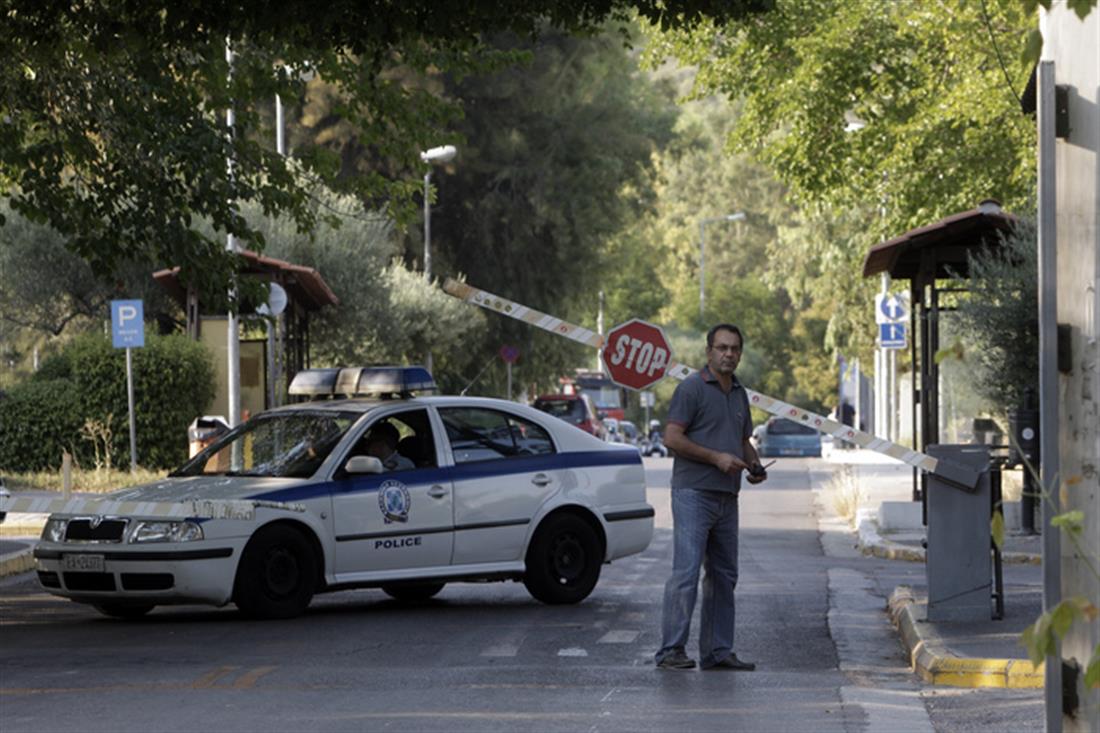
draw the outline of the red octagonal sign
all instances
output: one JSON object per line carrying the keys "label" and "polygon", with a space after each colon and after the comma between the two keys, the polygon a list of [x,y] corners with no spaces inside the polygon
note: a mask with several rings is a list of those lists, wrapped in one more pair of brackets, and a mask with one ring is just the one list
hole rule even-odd
{"label": "red octagonal sign", "polygon": [[612,329],[606,336],[602,357],[611,379],[621,386],[636,390],[643,390],[664,378],[671,360],[671,351],[662,330],[657,326],[636,318]]}

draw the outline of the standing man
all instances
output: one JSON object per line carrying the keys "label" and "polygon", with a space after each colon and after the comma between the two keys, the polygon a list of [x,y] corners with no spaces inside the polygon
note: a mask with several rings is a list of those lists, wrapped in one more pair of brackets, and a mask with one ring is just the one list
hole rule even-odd
{"label": "standing man", "polygon": [[692,669],[697,663],[684,652],[695,604],[701,564],[705,568],[699,639],[701,668],[720,670],[754,670],[755,664],[739,659],[733,651],[735,611],[734,590],[738,575],[738,497],[742,470],[748,471],[747,481],[756,485],[767,478],[750,441],[752,425],[747,394],[734,375],[742,355],[743,338],[739,327],[720,323],[707,333],[706,366],[680,383],[672,397],[665,434],[665,445],[675,453],[671,485],[671,499],[674,527],[673,572],[665,587],[663,605],[662,646],[655,656],[658,669]]}

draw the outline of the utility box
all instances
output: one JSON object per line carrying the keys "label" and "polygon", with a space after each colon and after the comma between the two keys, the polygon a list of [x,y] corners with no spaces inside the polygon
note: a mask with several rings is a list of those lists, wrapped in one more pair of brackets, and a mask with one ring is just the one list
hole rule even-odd
{"label": "utility box", "polygon": [[929,621],[966,621],[989,620],[992,614],[991,517],[991,489],[989,469],[989,445],[928,445],[927,452],[930,456],[966,466],[982,473],[977,486],[970,490],[934,474],[928,474],[926,571],[928,586],[927,617]]}

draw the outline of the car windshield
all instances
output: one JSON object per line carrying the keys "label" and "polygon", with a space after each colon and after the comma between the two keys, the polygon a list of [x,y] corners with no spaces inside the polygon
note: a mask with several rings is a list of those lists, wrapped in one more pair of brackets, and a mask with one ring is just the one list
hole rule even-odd
{"label": "car windshield", "polygon": [[781,418],[770,423],[767,429],[768,434],[775,435],[815,435],[817,432],[814,428],[794,422],[790,420]]}
{"label": "car windshield", "polygon": [[171,476],[236,475],[306,478],[313,474],[360,415],[356,413],[340,413],[327,410],[296,410],[262,414],[237,427],[201,452],[175,472]]}

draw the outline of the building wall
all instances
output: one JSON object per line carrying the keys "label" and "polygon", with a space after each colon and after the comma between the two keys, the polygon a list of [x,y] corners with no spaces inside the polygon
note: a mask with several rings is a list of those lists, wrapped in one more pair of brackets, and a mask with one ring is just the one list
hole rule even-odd
{"label": "building wall", "polygon": [[[1056,154],[1058,322],[1072,328],[1072,372],[1059,376],[1061,489],[1062,510],[1083,510],[1087,522],[1081,541],[1094,566],[1100,561],[1100,325],[1100,166],[1096,165],[1100,142],[1100,117],[1098,93],[1100,86],[1100,9],[1096,9],[1083,21],[1065,6],[1065,0],[1057,0],[1040,21],[1044,37],[1044,59],[1054,60],[1056,84],[1069,86],[1070,138],[1058,141]],[[1063,598],[1078,595],[1100,604],[1100,580],[1081,557],[1077,548],[1063,534],[1061,565]],[[1085,665],[1100,639],[1100,618],[1089,623],[1076,623],[1062,643],[1062,657]],[[1066,731],[1100,731],[1100,689],[1085,690],[1079,679],[1078,690],[1082,702],[1077,717],[1063,719]]]}

